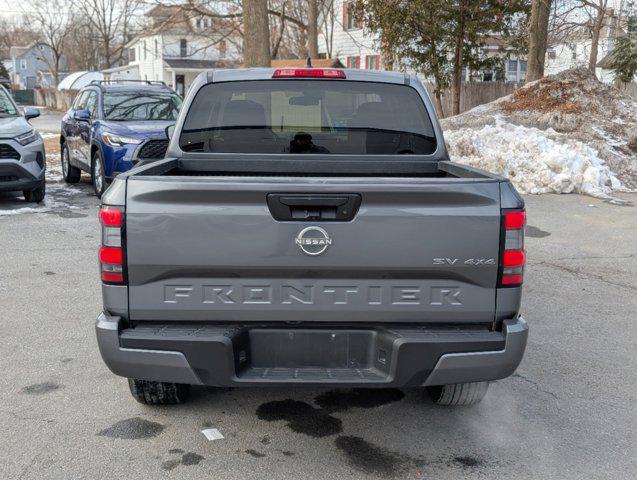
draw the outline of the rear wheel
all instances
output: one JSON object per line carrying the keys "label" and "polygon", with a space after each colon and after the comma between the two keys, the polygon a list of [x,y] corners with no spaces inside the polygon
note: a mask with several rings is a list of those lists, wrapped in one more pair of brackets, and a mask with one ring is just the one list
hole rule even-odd
{"label": "rear wheel", "polygon": [[22,191],[26,201],[29,202],[38,203],[43,201],[45,196],[46,190],[46,185],[45,180],[42,180],[39,186],[32,190],[28,190]]}
{"label": "rear wheel", "polygon": [[479,403],[487,393],[489,382],[474,382],[470,383],[464,383],[439,386],[427,387],[427,390],[432,399],[436,404],[446,406],[467,406]]}
{"label": "rear wheel", "polygon": [[92,182],[95,193],[98,198],[100,198],[106,189],[106,180],[105,178],[103,161],[101,155],[99,151],[96,151],[92,159],[91,166],[91,170]]}
{"label": "rear wheel", "polygon": [[81,174],[81,170],[78,168],[71,165],[70,160],[70,154],[67,143],[63,143],[61,161],[62,167],[63,177],[66,183],[76,183],[80,180]]}
{"label": "rear wheel", "polygon": [[150,405],[160,405],[179,404],[184,402],[189,397],[190,386],[186,384],[181,384],[165,382],[161,382],[133,379],[129,378],[128,381],[130,390],[133,397],[140,403]]}

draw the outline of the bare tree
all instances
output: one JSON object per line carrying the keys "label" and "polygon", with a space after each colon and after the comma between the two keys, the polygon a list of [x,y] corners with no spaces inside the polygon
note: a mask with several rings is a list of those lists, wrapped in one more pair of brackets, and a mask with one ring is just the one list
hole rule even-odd
{"label": "bare tree", "polygon": [[99,41],[101,59],[100,64],[101,68],[109,68],[119,63],[124,55],[124,47],[130,35],[134,14],[140,5],[140,0],[71,0],[73,9],[89,23]]}
{"label": "bare tree", "polygon": [[325,43],[326,53],[328,58],[331,58],[333,53],[333,39],[336,22],[334,7],[334,2],[330,0],[323,0],[321,5],[320,22],[320,29],[322,32]]}
{"label": "bare tree", "polygon": [[47,66],[51,74],[53,82],[56,86],[59,82],[59,77],[66,40],[70,32],[69,23],[69,17],[66,13],[62,0],[30,0],[26,6],[26,17],[29,22],[40,35],[36,48],[39,52],[38,59],[42,60]]}
{"label": "bare tree", "polygon": [[100,69],[100,47],[98,39],[90,23],[85,19],[79,16],[73,16],[70,27],[71,31],[67,38],[65,47],[67,64],[71,70],[81,70],[94,71]]}
{"label": "bare tree", "polygon": [[551,0],[532,0],[531,14],[529,24],[528,47],[528,59],[526,77],[526,82],[538,80],[544,76],[544,70],[546,53],[548,42],[548,34],[549,18],[551,11]]}
{"label": "bare tree", "polygon": [[582,3],[589,17],[588,23],[591,37],[591,45],[588,67],[594,74],[598,58],[600,34],[605,22],[607,15],[608,0],[580,0]]}
{"label": "bare tree", "polygon": [[267,0],[243,0],[243,47],[244,65],[247,67],[269,67],[271,62],[270,47],[270,37],[268,7]]}
{"label": "bare tree", "polygon": [[37,40],[40,36],[27,21],[24,17],[14,18],[0,18],[0,57],[5,58],[9,56],[10,48],[14,46],[25,46]]}
{"label": "bare tree", "polygon": [[318,50],[318,17],[319,9],[318,0],[307,0],[308,15],[307,24],[307,44],[308,56],[312,58],[317,58],[319,53]]}

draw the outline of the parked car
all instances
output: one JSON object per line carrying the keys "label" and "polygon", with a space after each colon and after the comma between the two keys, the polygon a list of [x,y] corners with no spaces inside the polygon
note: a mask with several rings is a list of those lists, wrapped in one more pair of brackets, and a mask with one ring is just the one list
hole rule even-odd
{"label": "parked car", "polygon": [[63,117],[60,137],[63,175],[66,182],[75,183],[79,181],[82,170],[90,172],[96,196],[101,196],[114,176],[131,168],[140,159],[154,159],[163,158],[168,142],[165,131],[175,120],[182,102],[181,97],[162,82],[115,82],[97,81],[80,90],[72,106]]}
{"label": "parked car", "polygon": [[0,85],[0,191],[22,191],[26,202],[40,202],[45,198],[46,185],[45,180],[46,160],[45,149],[42,137],[27,120],[40,116],[40,111],[35,108],[25,108],[23,114],[11,97],[8,91]]}
{"label": "parked car", "polygon": [[114,373],[128,378],[132,394],[138,401],[150,404],[183,402],[191,384],[222,387],[301,385],[379,387],[427,387],[437,404],[466,405],[478,402],[485,395],[489,382],[512,375],[523,357],[529,330],[519,312],[524,270],[524,203],[508,179],[449,161],[443,135],[425,88],[415,75],[355,70],[292,69],[233,69],[200,75],[191,87],[175,127],[165,159],[138,167],[116,177],[101,206],[102,246],[99,253],[104,308],[95,325],[102,358]]}

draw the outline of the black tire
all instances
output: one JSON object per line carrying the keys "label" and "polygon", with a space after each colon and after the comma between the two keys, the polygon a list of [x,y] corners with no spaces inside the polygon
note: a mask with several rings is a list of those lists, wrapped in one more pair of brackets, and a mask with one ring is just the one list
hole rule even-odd
{"label": "black tire", "polygon": [[45,180],[42,180],[39,186],[32,190],[26,190],[22,192],[27,202],[38,203],[42,202],[44,200],[46,191],[46,184]]}
{"label": "black tire", "polygon": [[129,378],[128,381],[130,390],[133,397],[140,403],[148,405],[164,405],[179,404],[184,402],[188,398],[190,390],[190,385],[173,383],[142,380]]}
{"label": "black tire", "polygon": [[105,175],[104,170],[104,166],[102,158],[98,149],[92,157],[91,166],[91,179],[95,194],[96,194],[97,198],[101,198],[103,194],[107,187]]}
{"label": "black tire", "polygon": [[81,171],[79,168],[75,167],[70,164],[70,153],[68,147],[65,141],[62,148],[62,154],[61,159],[63,175],[65,182],[71,184],[79,182],[81,177]]}
{"label": "black tire", "polygon": [[484,397],[488,390],[489,382],[473,382],[469,383],[454,384],[439,386],[427,387],[427,390],[432,399],[436,404],[444,406],[467,406],[479,403]]}

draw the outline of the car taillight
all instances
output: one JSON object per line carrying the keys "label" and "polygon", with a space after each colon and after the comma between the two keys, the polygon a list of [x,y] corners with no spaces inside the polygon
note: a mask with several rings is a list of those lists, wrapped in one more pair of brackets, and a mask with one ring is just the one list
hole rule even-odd
{"label": "car taillight", "polygon": [[293,78],[297,77],[313,78],[340,79],[346,79],[346,75],[343,70],[331,68],[324,69],[308,68],[281,68],[274,71],[272,78]]}
{"label": "car taillight", "polygon": [[520,286],[523,282],[523,277],[526,258],[526,254],[524,248],[524,227],[526,223],[526,213],[523,211],[507,211],[502,214],[503,246],[500,259],[500,276],[499,287],[511,287]]}
{"label": "car taillight", "polygon": [[99,216],[102,229],[102,245],[99,251],[99,260],[100,264],[101,278],[104,283],[115,284],[125,284],[125,279],[123,241],[124,213],[120,207],[102,206],[99,212]]}

